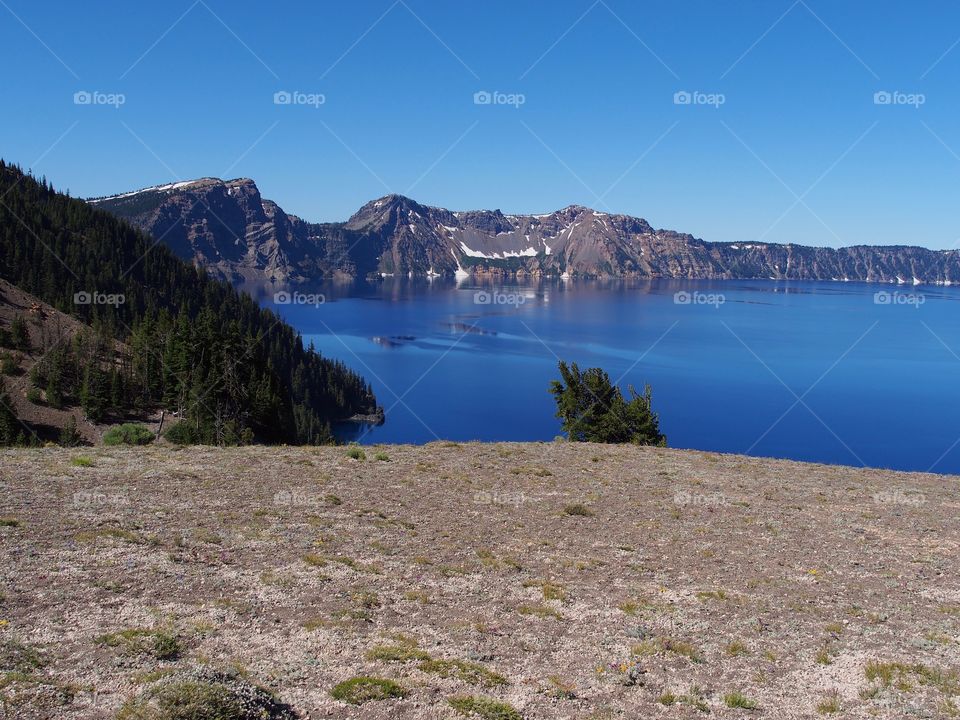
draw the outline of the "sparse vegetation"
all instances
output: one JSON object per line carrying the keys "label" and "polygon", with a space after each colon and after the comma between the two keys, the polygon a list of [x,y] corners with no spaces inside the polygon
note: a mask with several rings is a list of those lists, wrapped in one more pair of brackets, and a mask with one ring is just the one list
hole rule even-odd
{"label": "sparse vegetation", "polygon": [[295,720],[297,716],[290,707],[279,701],[269,692],[248,682],[235,672],[220,672],[204,668],[168,673],[155,673],[143,679],[151,684],[139,695],[127,701],[116,716],[116,720]]}
{"label": "sparse vegetation", "polygon": [[563,508],[563,512],[565,515],[572,516],[591,517],[595,514],[590,508],[583,504],[577,503],[567,505]]}
{"label": "sparse vegetation", "polygon": [[841,705],[839,695],[835,690],[822,698],[816,706],[816,711],[820,714],[832,714],[840,711]]}
{"label": "sparse vegetation", "polygon": [[473,696],[456,696],[448,699],[449,705],[457,712],[466,717],[481,720],[523,720],[523,716],[511,705],[489,698]]}
{"label": "sparse vegetation", "polygon": [[755,702],[738,691],[736,691],[724,695],[723,700],[725,705],[730,708],[735,708],[749,710],[754,710],[759,709],[759,705]]}
{"label": "sparse vegetation", "polygon": [[419,669],[426,673],[438,675],[445,678],[453,677],[469,684],[485,687],[494,687],[508,684],[507,679],[500,675],[476,663],[458,660],[427,659],[420,663]]}
{"label": "sparse vegetation", "polygon": [[366,456],[365,452],[359,447],[352,447],[347,450],[346,456],[354,460],[365,460]]}
{"label": "sparse vegetation", "polygon": [[181,643],[176,635],[165,630],[158,630],[138,628],[133,628],[103,635],[97,638],[97,642],[108,647],[119,648],[124,654],[148,654],[159,660],[172,660],[178,658],[182,651]]}
{"label": "sparse vegetation", "polygon": [[340,683],[332,688],[331,695],[337,700],[354,705],[361,705],[367,702],[401,698],[405,697],[407,693],[406,689],[392,680],[374,677],[358,676]]}

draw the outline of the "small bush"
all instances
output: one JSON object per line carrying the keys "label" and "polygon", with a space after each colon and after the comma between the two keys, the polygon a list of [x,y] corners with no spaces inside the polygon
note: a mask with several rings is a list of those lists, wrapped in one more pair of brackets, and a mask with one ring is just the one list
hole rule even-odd
{"label": "small bush", "polygon": [[375,460],[383,462],[387,462],[390,460],[388,454],[383,452],[378,452],[375,456]]}
{"label": "small bush", "polygon": [[164,437],[170,442],[179,445],[192,445],[200,443],[200,436],[195,426],[186,421],[180,421],[173,425],[164,433]]}
{"label": "small bush", "polygon": [[830,714],[839,712],[841,708],[839,695],[835,690],[827,695],[817,704],[816,709],[819,714]]}
{"label": "small bush", "polygon": [[42,667],[44,663],[39,653],[34,649],[11,638],[0,640],[0,672],[28,674]]}
{"label": "small bush", "polygon": [[564,507],[563,511],[564,515],[573,516],[591,517],[595,513],[587,506],[577,503],[579,504],[571,504]]}
{"label": "small bush", "polygon": [[739,692],[733,692],[724,695],[723,700],[727,707],[751,710],[759,709],[759,705]]}
{"label": "small bush", "polygon": [[361,448],[357,447],[352,447],[346,453],[349,458],[356,460],[365,460],[366,456],[364,452]]}
{"label": "small bush", "polygon": [[332,688],[331,694],[335,699],[355,705],[360,705],[369,701],[376,701],[406,697],[407,690],[395,682],[387,679],[359,676],[340,683]]}
{"label": "small bush", "polygon": [[456,712],[469,718],[478,718],[482,720],[523,720],[523,716],[514,708],[508,704],[497,701],[490,698],[474,696],[456,696],[448,699],[448,703]]}
{"label": "small bush", "polygon": [[367,658],[371,660],[380,660],[386,662],[399,662],[420,661],[431,660],[430,655],[426,652],[417,648],[403,645],[382,645],[372,648],[367,654]]}
{"label": "small bush", "polygon": [[495,687],[509,684],[507,679],[500,675],[487,669],[480,664],[457,660],[438,660],[430,659],[422,661],[418,668],[424,672],[438,675],[444,678],[455,678],[472,685],[487,687]]}
{"label": "small bush", "polygon": [[71,460],[72,464],[77,467],[92,467],[94,463],[90,457],[83,455],[75,457]]}
{"label": "small bush", "polygon": [[153,684],[138,696],[124,704],[116,716],[116,720],[297,720],[297,715],[289,706],[277,700],[266,690],[239,678],[236,673],[224,673],[202,668],[160,675]]}
{"label": "small bush", "polygon": [[160,660],[173,660],[180,656],[181,652],[180,640],[174,635],[166,631],[137,628],[133,628],[101,636],[96,640],[105,646],[121,648],[125,654],[136,654],[149,655]]}
{"label": "small bush", "polygon": [[145,445],[154,441],[154,433],[145,426],[133,423],[124,423],[124,424],[111,428],[107,431],[103,437],[103,443],[110,446],[121,445]]}
{"label": "small bush", "polygon": [[21,374],[21,368],[22,356],[11,352],[0,353],[0,374],[7,376],[15,376]]}

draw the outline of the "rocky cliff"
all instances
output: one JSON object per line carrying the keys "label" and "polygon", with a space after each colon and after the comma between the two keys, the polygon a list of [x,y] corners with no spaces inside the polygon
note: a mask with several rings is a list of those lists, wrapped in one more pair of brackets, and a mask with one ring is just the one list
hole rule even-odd
{"label": "rocky cliff", "polygon": [[542,215],[506,215],[498,210],[456,212],[420,204],[401,195],[390,195],[363,205],[346,223],[311,223],[284,212],[276,203],[262,198],[253,180],[203,178],[88,201],[143,228],[184,258],[234,282],[247,280],[297,283],[332,275],[352,277],[404,275],[460,276],[495,274],[544,277],[739,279],[759,278],[949,284],[960,281],[960,253],[907,246],[853,246],[838,249],[769,243],[709,243],[687,234],[651,227],[644,219],[573,206]]}

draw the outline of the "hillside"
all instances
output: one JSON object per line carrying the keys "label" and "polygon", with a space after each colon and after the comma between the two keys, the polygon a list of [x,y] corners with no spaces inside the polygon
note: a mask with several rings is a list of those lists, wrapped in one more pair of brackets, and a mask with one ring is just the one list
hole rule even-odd
{"label": "hillside", "polygon": [[[256,441],[298,444],[329,441],[332,423],[358,417],[383,418],[368,382],[344,365],[305,347],[299,333],[272,312],[260,308],[253,299],[177,258],[169,249],[117,218],[56,190],[0,160],[0,278],[92,328],[91,342],[81,347],[73,343],[55,344],[44,352],[43,362],[30,377],[38,398],[53,409],[82,405],[85,417],[97,422],[165,408],[187,422],[179,423],[185,442],[232,444]],[[114,348],[123,343],[130,353],[116,363]]]}
{"label": "hillside", "polygon": [[[351,459],[346,448],[8,450],[0,452],[0,547],[6,560],[0,573],[1,691],[16,718],[112,719],[126,699],[161,687],[197,663],[238,673],[238,681],[264,684],[301,718],[461,718],[447,699],[464,695],[493,697],[518,711],[487,717],[540,719],[746,717],[930,718],[955,716],[960,688],[960,567],[956,515],[960,500],[957,478],[815,465],[665,449],[565,444],[441,444],[369,448],[366,459]],[[351,705],[332,698],[331,688],[357,675],[397,681],[407,697]]]}
{"label": "hillside", "polygon": [[960,281],[960,250],[935,251],[913,246],[852,246],[839,249],[763,242],[709,243],[682,232],[653,228],[645,219],[573,205],[544,215],[505,214],[498,210],[456,212],[427,205],[393,194],[365,204],[344,223],[312,223],[284,212],[275,202],[263,199],[254,181],[246,178],[225,181],[206,177],[88,201],[127,220],[169,246],[180,257],[233,282],[305,283],[329,276],[363,277],[399,275],[464,277],[494,275],[556,277],[731,279],[781,279],[950,284]]}
{"label": "hillside", "polygon": [[[17,369],[12,374],[0,377],[0,388],[19,420],[27,426],[24,430],[30,440],[34,436],[41,441],[57,442],[63,430],[72,421],[78,435],[78,442],[94,444],[101,440],[104,430],[111,424],[94,422],[87,418],[79,406],[52,407],[46,403],[30,401],[28,397],[32,386],[30,378],[36,366],[42,363],[47,353],[60,346],[69,346],[87,334],[92,334],[91,328],[70,315],[65,314],[5,281],[0,280],[0,330],[9,331],[17,318],[24,318],[29,338],[30,349],[0,350],[17,360]],[[152,413],[134,413],[116,419],[145,423],[156,429],[159,418]],[[108,363],[121,363],[129,356],[130,348],[118,342]]]}

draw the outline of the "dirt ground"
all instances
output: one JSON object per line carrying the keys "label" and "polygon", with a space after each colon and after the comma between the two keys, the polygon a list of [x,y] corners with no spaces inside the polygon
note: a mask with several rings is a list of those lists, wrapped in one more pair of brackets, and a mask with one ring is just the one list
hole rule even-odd
{"label": "dirt ground", "polygon": [[[958,574],[958,478],[802,464],[710,453],[559,443],[536,444],[440,444],[364,448],[365,457],[352,459],[349,448],[98,448],[0,451],[0,690],[5,718],[114,718],[123,703],[171,670],[201,666],[228,670],[271,690],[304,718],[462,718],[448,698],[471,694],[511,705],[525,719],[750,717],[936,718],[960,715],[960,578]],[[332,687],[357,675],[391,679],[406,691],[405,697],[353,705],[333,698]],[[513,718],[502,708],[472,717]]]}

